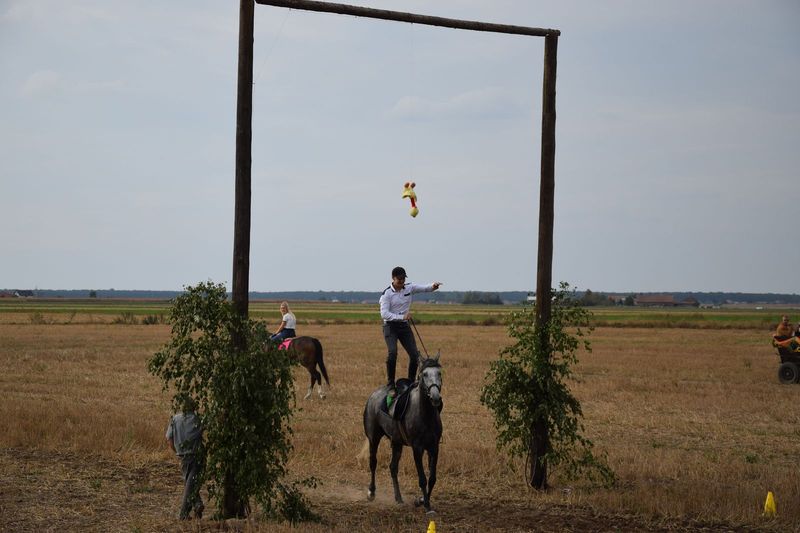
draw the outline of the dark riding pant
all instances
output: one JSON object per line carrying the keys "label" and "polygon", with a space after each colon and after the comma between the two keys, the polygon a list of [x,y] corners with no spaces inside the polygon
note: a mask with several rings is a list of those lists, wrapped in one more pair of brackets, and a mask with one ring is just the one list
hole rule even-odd
{"label": "dark riding pant", "polygon": [[288,338],[292,338],[296,337],[295,329],[285,328],[278,333],[271,335],[270,340],[280,343],[284,341],[284,340]]}
{"label": "dark riding pant", "polygon": [[397,356],[398,350],[397,345],[398,339],[409,356],[408,373],[408,378],[413,382],[416,378],[419,354],[413,333],[407,321],[390,321],[384,323],[383,332],[388,351],[386,362],[387,376],[389,385],[393,386],[395,382],[395,376]]}

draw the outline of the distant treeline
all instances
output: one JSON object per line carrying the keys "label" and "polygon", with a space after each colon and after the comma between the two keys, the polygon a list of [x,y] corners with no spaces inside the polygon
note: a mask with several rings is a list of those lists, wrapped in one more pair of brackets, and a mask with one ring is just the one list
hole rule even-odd
{"label": "distant treeline", "polygon": [[[725,303],[760,303],[783,304],[800,304],[800,294],[751,293],[708,292],[674,292],[666,294],[672,294],[676,300],[682,300],[688,298],[694,298],[702,303],[724,304]],[[656,294],[654,293],[640,293],[643,294]]]}
{"label": "distant treeline", "polygon": [[[585,298],[590,301],[599,300],[595,305],[604,305],[610,295],[617,299],[639,295],[672,295],[676,301],[693,298],[702,304],[751,303],[784,304],[800,305],[800,294],[720,292],[689,292],[629,293],[590,291],[576,292],[576,297]],[[39,289],[32,290],[0,289],[0,294],[11,297],[17,292],[38,298],[68,298],[79,299],[88,298],[145,299],[170,300],[181,294],[181,291],[118,290],[112,289],[89,289],[67,290]],[[379,291],[293,291],[259,292],[250,292],[250,300],[274,300],[361,303],[377,303],[381,294]],[[437,291],[432,293],[419,293],[414,296],[415,300],[420,301],[453,304],[517,304],[527,301],[528,291],[504,291],[496,292],[474,291]]]}

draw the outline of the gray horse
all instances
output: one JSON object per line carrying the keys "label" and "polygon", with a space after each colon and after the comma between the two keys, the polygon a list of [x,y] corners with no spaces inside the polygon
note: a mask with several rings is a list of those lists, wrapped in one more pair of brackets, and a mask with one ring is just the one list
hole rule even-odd
{"label": "gray horse", "polygon": [[[369,448],[369,463],[371,474],[368,497],[371,502],[375,496],[375,472],[377,464],[377,450],[381,440],[385,436],[389,438],[392,448],[392,455],[390,469],[394,490],[395,501],[399,504],[403,502],[398,483],[398,469],[403,447],[408,445],[412,448],[422,496],[414,501],[416,506],[423,504],[427,512],[431,512],[430,496],[436,481],[436,469],[442,429],[440,414],[442,403],[442,371],[438,353],[434,358],[420,358],[418,380],[409,391],[408,403],[403,416],[393,417],[384,408],[388,389],[385,385],[375,390],[368,399],[364,411],[364,428]],[[423,462],[423,452],[428,452],[428,462],[429,474],[426,480]],[[398,396],[397,405],[402,404]]]}

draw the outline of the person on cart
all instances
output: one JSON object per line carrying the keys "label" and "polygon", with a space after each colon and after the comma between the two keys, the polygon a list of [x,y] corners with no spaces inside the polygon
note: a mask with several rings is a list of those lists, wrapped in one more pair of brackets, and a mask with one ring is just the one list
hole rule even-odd
{"label": "person on cart", "polygon": [[788,315],[783,315],[781,321],[778,325],[774,337],[776,341],[784,341],[789,339],[800,331],[800,325],[798,325],[798,330],[793,333],[789,319]]}

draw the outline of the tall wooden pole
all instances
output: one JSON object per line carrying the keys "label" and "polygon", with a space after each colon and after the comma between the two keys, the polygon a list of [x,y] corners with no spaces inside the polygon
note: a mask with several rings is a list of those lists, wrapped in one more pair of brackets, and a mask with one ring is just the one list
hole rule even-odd
{"label": "tall wooden pole", "polygon": [[251,213],[251,174],[253,51],[254,19],[254,0],[240,0],[237,101],[235,171],[235,209],[232,288],[233,307],[242,318],[248,316],[249,268]]}
{"label": "tall wooden pole", "polygon": [[233,307],[240,316],[246,317],[248,310],[248,294],[250,287],[250,172],[252,157],[253,129],[253,28],[255,5],[254,0],[241,0],[239,7],[239,70],[236,95],[236,197],[234,209],[233,234]]}
{"label": "tall wooden pole", "polygon": [[[546,328],[551,316],[551,302],[554,207],[555,148],[556,98],[556,76],[558,35],[553,34],[545,36],[544,59],[541,164],[538,247],[535,317],[536,327],[540,335],[539,342],[544,352],[550,354],[549,337]],[[534,488],[545,489],[547,485],[547,465],[543,458],[550,450],[548,425],[545,420],[535,420],[533,424],[533,436],[530,481]]]}
{"label": "tall wooden pole", "polygon": [[[242,319],[247,319],[249,302],[249,269],[251,214],[251,161],[252,139],[252,92],[253,70],[254,0],[240,0],[236,132],[234,232],[232,288],[233,308]],[[243,517],[247,515],[248,502],[241,497],[236,489],[236,481],[232,470],[227,470],[223,484],[223,518]],[[234,350],[245,350],[246,340],[239,329],[232,332]]]}
{"label": "tall wooden pole", "polygon": [[536,317],[537,325],[543,326],[549,321],[551,310],[552,258],[553,250],[554,202],[555,153],[556,93],[556,76],[558,35],[545,36],[542,124],[540,193],[537,272]]}

